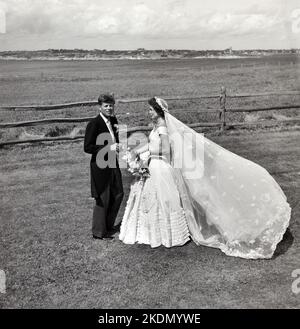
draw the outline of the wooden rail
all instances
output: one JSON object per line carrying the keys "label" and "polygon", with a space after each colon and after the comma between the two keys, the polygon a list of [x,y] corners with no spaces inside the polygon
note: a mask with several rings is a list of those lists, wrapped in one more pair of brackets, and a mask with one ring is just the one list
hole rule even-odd
{"label": "wooden rail", "polygon": [[19,127],[34,126],[47,124],[56,123],[70,123],[83,122],[87,122],[93,118],[94,117],[84,117],[80,118],[54,118],[44,119],[29,121],[23,121],[7,123],[0,123],[0,128],[12,128]]}
{"label": "wooden rail", "polygon": [[48,110],[46,111],[52,110],[56,110],[61,109],[78,107],[87,106],[94,106],[98,104],[98,102],[96,101],[88,101],[86,102],[82,102],[66,103],[62,104],[46,105],[27,105],[7,106],[1,106],[0,109],[2,111],[29,110],[38,110],[36,111],[44,110]]}
{"label": "wooden rail", "polygon": [[[50,137],[22,140],[14,140],[10,141],[0,142],[0,147],[8,145],[13,145],[29,143],[51,142],[60,141],[74,141],[83,139],[85,135],[79,135],[74,137],[67,136],[55,137]],[[227,127],[242,127],[262,125],[263,126],[275,126],[284,123],[300,123],[300,118],[296,118],[294,119],[267,121],[246,122],[237,122],[228,124]],[[192,128],[213,127],[221,127],[223,123],[195,123],[193,124],[188,124],[188,126]],[[144,132],[153,130],[148,126],[136,126],[138,127],[133,127],[127,130],[128,133],[131,133],[144,131]]]}
{"label": "wooden rail", "polygon": [[[85,138],[84,137],[84,135],[77,135],[79,136],[72,137],[68,136],[54,137],[46,137],[33,139],[19,140],[14,140],[10,141],[0,142],[0,146],[11,145],[29,143],[49,142],[62,141],[72,141]],[[153,127],[145,126],[135,126],[137,127],[128,128],[127,133],[131,133],[145,131],[151,131]],[[220,126],[220,123],[196,123],[192,124],[187,125],[192,128],[203,127],[216,127]]]}
{"label": "wooden rail", "polygon": [[[74,118],[53,118],[36,120],[28,121],[9,122],[5,123],[0,123],[0,128],[12,128],[21,127],[42,125],[46,124],[59,123],[70,123],[87,122],[94,117],[76,117]],[[227,125],[226,124],[225,116],[224,112],[250,112],[267,111],[272,110],[295,109],[300,109],[300,104],[297,105],[289,105],[268,107],[252,108],[233,108],[225,109],[225,111],[221,108],[222,109],[204,109],[196,110],[190,111],[192,110],[187,110],[187,112],[208,113],[212,113],[216,112],[220,113],[219,117],[222,121],[223,126]],[[126,114],[118,115],[118,118],[126,117]],[[170,113],[175,113],[179,111],[185,111],[183,110],[174,110]],[[224,106],[225,104],[221,105]]]}
{"label": "wooden rail", "polygon": [[[243,94],[227,95],[225,86],[223,86],[219,95],[178,96],[168,96],[163,98],[167,100],[191,100],[209,98],[219,98],[219,108],[205,109],[195,110],[200,113],[212,113],[217,112],[219,115],[219,122],[197,123],[187,125],[192,128],[209,127],[218,127],[222,130],[225,130],[227,126],[234,127],[257,125],[265,125],[270,126],[285,123],[300,123],[300,118],[299,117],[283,120],[276,120],[248,122],[235,122],[231,123],[226,121],[226,112],[252,112],[276,110],[289,109],[300,109],[300,104],[265,107],[249,108],[226,108],[226,102],[227,98],[260,97],[279,95],[300,95],[300,91],[292,91],[274,92],[251,94]],[[89,121],[92,117],[79,117],[75,118],[51,118],[27,121],[13,122],[8,122],[0,123],[0,128],[10,128],[34,126],[56,123],[72,123],[85,122]],[[82,102],[68,103],[63,104],[47,105],[1,106],[0,111],[10,110],[53,110],[83,106],[94,106],[98,104],[97,101],[86,101]],[[83,134],[74,137],[68,136],[35,138],[26,140],[16,140],[0,142],[0,146],[30,143],[61,141],[72,141],[84,138]],[[120,104],[146,102],[149,98],[136,98],[132,99],[122,99],[116,101]],[[152,129],[150,126],[140,126],[127,129],[129,133],[140,131],[148,131]],[[170,112],[175,113],[180,109],[175,109]],[[127,116],[126,114],[122,114],[117,117]],[[184,110],[188,112],[194,112],[192,111]]]}
{"label": "wooden rail", "polygon": [[276,106],[268,107],[250,108],[233,108],[227,109],[227,112],[251,112],[264,111],[275,110],[292,109],[298,109],[300,108],[300,104],[296,104],[298,105],[288,105]]}
{"label": "wooden rail", "polygon": [[[76,102],[59,104],[49,105],[19,105],[13,106],[9,105],[5,106],[0,106],[0,111],[30,110],[38,110],[36,111],[45,110],[55,110],[59,109],[79,107],[86,106],[94,106],[99,103],[96,101],[84,101],[80,102]],[[300,91],[284,91],[280,92],[270,92],[251,94],[235,94],[229,95],[231,94],[226,95],[227,98],[236,98],[257,97],[261,97],[279,95],[277,96],[292,95],[300,95]],[[219,93],[214,95],[206,95],[184,96],[164,96],[163,98],[166,100],[190,100],[205,99],[218,98],[220,97]],[[120,104],[134,103],[145,102],[150,98],[143,98],[121,99],[117,100],[117,103]]]}

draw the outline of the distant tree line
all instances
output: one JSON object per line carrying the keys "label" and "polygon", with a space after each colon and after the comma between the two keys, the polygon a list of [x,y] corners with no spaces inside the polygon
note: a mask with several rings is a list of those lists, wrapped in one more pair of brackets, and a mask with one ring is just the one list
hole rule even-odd
{"label": "distant tree line", "polygon": [[143,48],[139,48],[135,50],[117,50],[95,49],[91,50],[81,49],[53,49],[29,51],[4,51],[0,52],[0,57],[32,58],[36,58],[40,57],[45,58],[50,58],[54,57],[63,58],[78,58],[93,57],[97,58],[108,57],[121,57],[125,56],[134,57],[143,57],[147,58],[156,57],[179,57],[183,58],[196,57],[223,56],[241,56],[283,54],[300,54],[300,49],[259,49],[237,50],[233,50],[231,47],[224,50],[184,50],[168,49],[148,50]]}

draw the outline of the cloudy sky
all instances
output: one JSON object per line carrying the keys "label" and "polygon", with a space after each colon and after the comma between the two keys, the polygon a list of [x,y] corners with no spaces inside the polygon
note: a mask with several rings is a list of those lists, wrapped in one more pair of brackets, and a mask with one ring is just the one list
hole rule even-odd
{"label": "cloudy sky", "polygon": [[149,49],[223,49],[231,46],[235,49],[264,48],[288,48],[295,47],[300,48],[300,5],[299,0],[171,0],[0,0],[0,50],[28,50],[56,48],[115,49],[135,49],[141,47]]}

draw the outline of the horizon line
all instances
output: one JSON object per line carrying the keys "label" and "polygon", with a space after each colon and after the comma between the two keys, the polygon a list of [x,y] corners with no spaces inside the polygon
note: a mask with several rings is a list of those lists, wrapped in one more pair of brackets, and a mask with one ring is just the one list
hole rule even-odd
{"label": "horizon line", "polygon": [[34,49],[28,50],[30,49],[8,50],[0,50],[0,52],[20,52],[29,51],[33,52],[44,51],[58,50],[79,51],[117,51],[151,51],[223,51],[227,50],[238,51],[261,50],[261,51],[272,50],[300,50],[300,48],[293,47],[287,48],[252,48],[234,49],[231,47],[220,49],[195,49],[173,48],[149,49],[141,47],[140,48],[130,49],[108,49],[102,48],[104,49],[96,48],[91,49],[83,48],[56,48],[38,49]]}

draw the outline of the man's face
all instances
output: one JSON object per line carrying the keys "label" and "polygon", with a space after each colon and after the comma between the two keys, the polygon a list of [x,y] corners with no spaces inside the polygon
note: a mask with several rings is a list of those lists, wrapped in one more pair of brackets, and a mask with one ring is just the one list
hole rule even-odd
{"label": "man's face", "polygon": [[110,117],[108,116],[113,116],[114,114],[114,104],[110,103],[103,102],[99,109],[100,109],[100,112],[105,116]]}

